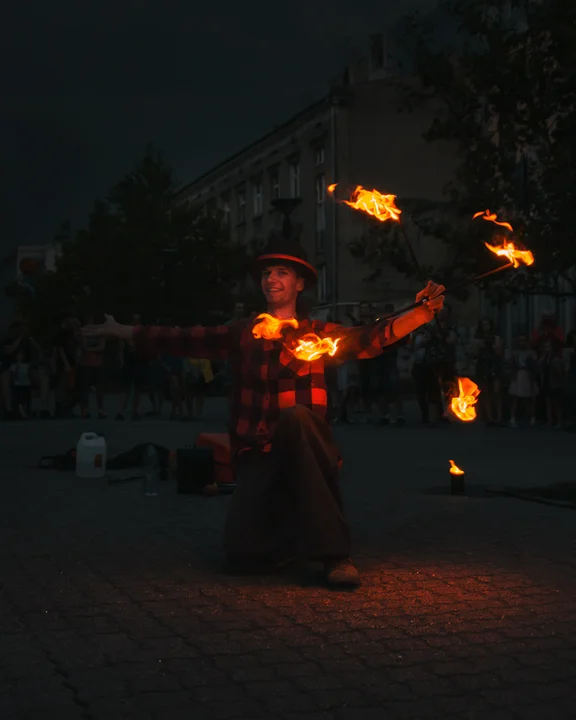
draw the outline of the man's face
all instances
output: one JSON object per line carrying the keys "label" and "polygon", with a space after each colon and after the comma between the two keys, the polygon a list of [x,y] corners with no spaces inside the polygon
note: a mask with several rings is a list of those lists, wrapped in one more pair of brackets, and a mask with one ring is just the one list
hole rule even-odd
{"label": "man's face", "polygon": [[243,318],[245,314],[245,308],[244,303],[236,303],[234,309],[234,316],[237,318]]}
{"label": "man's face", "polygon": [[262,273],[261,280],[261,286],[269,307],[281,307],[295,303],[299,293],[304,289],[304,281],[291,267],[280,265],[267,267]]}

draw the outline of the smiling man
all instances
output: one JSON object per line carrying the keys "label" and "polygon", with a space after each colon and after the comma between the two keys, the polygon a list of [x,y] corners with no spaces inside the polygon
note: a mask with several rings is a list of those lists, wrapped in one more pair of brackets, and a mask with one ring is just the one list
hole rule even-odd
{"label": "smiling man", "polygon": [[[254,317],[214,327],[171,328],[120,325],[109,315],[105,324],[87,329],[88,334],[131,340],[149,353],[163,351],[171,355],[229,360],[232,374],[232,389],[230,433],[233,446],[237,485],[225,528],[225,549],[232,568],[257,567],[261,569],[278,566],[296,555],[323,563],[326,580],[331,586],[356,586],[360,584],[359,573],[350,558],[350,532],[344,514],[339,487],[340,457],[326,419],[327,395],[324,375],[325,356],[311,362],[297,359],[281,340],[256,339],[253,334]],[[316,284],[317,274],[299,243],[288,240],[274,240],[254,263],[252,275],[264,293],[269,314],[282,319],[298,318],[298,332],[324,333],[337,331],[343,341],[338,360],[374,358],[385,348],[431,320],[443,304],[443,287],[430,283],[417,296],[417,300],[429,298],[423,305],[394,320],[348,328],[299,316],[297,306],[300,293]]]}

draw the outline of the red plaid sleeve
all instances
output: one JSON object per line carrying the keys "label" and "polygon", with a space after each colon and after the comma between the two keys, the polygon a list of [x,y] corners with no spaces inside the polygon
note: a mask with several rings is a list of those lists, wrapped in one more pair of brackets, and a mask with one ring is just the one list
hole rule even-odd
{"label": "red plaid sleeve", "polygon": [[160,352],[168,355],[195,358],[220,359],[226,358],[237,336],[235,324],[231,324],[209,327],[199,326],[183,328],[179,327],[145,326],[137,326],[134,331],[133,339],[137,351],[148,356],[155,355]]}
{"label": "red plaid sleeve", "polygon": [[317,327],[323,336],[337,337],[341,338],[340,348],[336,355],[340,361],[354,358],[361,359],[373,358],[381,354],[383,348],[394,343],[398,340],[393,331],[393,322],[388,320],[356,327],[347,327],[334,323],[323,323],[323,327]]}

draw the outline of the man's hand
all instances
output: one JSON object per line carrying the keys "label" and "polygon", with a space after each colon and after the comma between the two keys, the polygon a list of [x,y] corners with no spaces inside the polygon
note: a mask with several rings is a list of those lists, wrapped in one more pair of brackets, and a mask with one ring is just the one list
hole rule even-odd
{"label": "man's hand", "polygon": [[439,285],[431,281],[429,281],[425,288],[416,295],[416,302],[425,301],[421,307],[422,313],[426,316],[424,322],[428,322],[432,320],[437,312],[442,309],[444,302],[444,296],[445,288],[443,285]]}
{"label": "man's hand", "polygon": [[134,330],[133,326],[118,324],[112,315],[105,315],[105,323],[98,325],[90,325],[84,326],[81,330],[82,336],[95,338],[115,338],[123,340],[131,340]]}

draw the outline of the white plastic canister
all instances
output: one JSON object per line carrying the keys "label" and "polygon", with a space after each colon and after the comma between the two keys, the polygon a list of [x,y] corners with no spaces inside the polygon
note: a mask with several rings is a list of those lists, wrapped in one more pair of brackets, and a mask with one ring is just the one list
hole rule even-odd
{"label": "white plastic canister", "polygon": [[99,478],[104,477],[106,473],[107,447],[105,438],[94,433],[83,433],[80,438],[77,444],[76,455],[76,476],[80,478]]}

